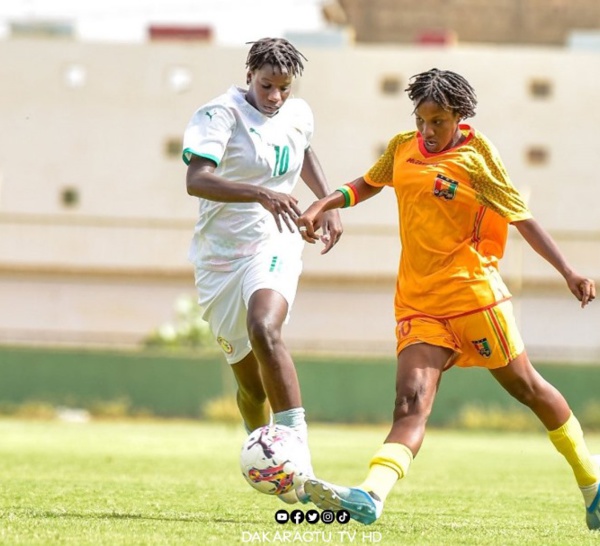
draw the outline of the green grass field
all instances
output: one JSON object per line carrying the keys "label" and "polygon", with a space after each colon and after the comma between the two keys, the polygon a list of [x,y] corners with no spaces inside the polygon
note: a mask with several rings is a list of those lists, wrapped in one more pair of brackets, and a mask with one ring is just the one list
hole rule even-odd
{"label": "green grass field", "polygon": [[[276,499],[254,492],[243,480],[238,469],[238,453],[244,435],[240,427],[192,422],[95,422],[79,424],[54,421],[0,420],[0,543],[4,545],[179,545],[292,544],[479,545],[600,545],[600,533],[590,533],[585,526],[582,501],[569,469],[543,435],[472,433],[431,430],[409,476],[391,493],[381,520],[368,527],[357,524],[278,525],[274,520],[275,510],[287,507]],[[311,426],[311,441],[315,470],[326,479],[353,484],[363,477],[368,459],[384,437],[386,427]],[[591,449],[600,452],[600,436],[588,436]]]}

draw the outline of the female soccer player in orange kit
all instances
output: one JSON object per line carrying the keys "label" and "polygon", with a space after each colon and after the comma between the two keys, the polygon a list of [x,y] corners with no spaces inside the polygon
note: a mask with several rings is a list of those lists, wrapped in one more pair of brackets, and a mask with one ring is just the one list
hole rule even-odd
{"label": "female soccer player in orange kit", "polygon": [[386,186],[393,187],[397,199],[402,247],[395,299],[397,354],[396,399],[392,427],[384,443],[372,458],[366,480],[357,487],[340,487],[315,478],[304,484],[312,502],[322,509],[348,510],[353,518],[368,525],[380,517],[385,499],[397,481],[405,477],[423,442],[427,420],[444,370],[452,366],[484,366],[508,393],[531,409],[546,428],[551,441],[571,467],[584,498],[588,528],[600,529],[599,471],[597,458],[589,454],[580,425],[562,394],[537,372],[529,360],[515,322],[509,293],[498,271],[498,262],[504,252],[509,224],[514,225],[529,245],[563,275],[568,287],[584,308],[596,298],[594,281],[575,272],[547,232],[537,223],[510,180],[498,152],[482,134],[460,121],[475,115],[476,95],[470,84],[455,72],[433,69],[413,77],[406,91],[413,102],[417,130],[398,134],[389,143],[386,151],[366,174],[312,204],[297,221],[305,240],[315,243],[324,211],[353,206],[378,194]]}

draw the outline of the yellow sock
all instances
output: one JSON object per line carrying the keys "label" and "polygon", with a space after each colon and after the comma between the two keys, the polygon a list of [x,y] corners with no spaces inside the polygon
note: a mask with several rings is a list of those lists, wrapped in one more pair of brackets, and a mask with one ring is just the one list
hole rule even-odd
{"label": "yellow sock", "polygon": [[577,482],[580,487],[591,486],[599,481],[598,469],[590,454],[584,439],[583,432],[579,423],[575,416],[571,413],[570,417],[564,425],[557,429],[548,432],[548,436],[556,448],[566,459],[572,468]]}
{"label": "yellow sock", "polygon": [[382,446],[371,459],[369,471],[366,478],[360,487],[368,491],[373,491],[383,502],[392,489],[396,482],[406,476],[413,459],[413,455],[409,448],[401,444],[395,443],[387,443]]}

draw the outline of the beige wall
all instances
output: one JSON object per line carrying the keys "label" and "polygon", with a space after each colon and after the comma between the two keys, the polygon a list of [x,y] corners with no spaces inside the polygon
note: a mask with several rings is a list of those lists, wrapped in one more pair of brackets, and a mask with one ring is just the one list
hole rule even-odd
{"label": "beige wall", "polygon": [[[151,329],[171,318],[174,299],[181,293],[194,293],[186,252],[195,218],[196,203],[184,191],[185,168],[178,155],[166,153],[169,142],[176,148],[190,115],[200,104],[244,79],[245,49],[186,44],[113,45],[55,41],[8,40],[0,43],[0,77],[3,99],[0,104],[0,341],[136,344]],[[600,280],[600,217],[596,200],[595,162],[600,144],[600,111],[594,105],[600,93],[600,54],[576,53],[558,49],[467,47],[444,49],[365,46],[347,49],[302,49],[309,61],[295,93],[311,102],[317,122],[314,144],[333,187],[364,173],[394,133],[412,128],[411,105],[402,91],[411,75],[436,65],[463,73],[477,89],[481,107],[472,123],[495,141],[517,186],[528,194],[534,215],[553,233],[575,266]],[[305,251],[305,272],[287,336],[291,347],[393,352],[392,296],[399,249],[394,195],[389,191],[358,208],[344,212],[346,231],[342,243],[326,257],[312,247]],[[569,355],[582,359],[600,358],[600,316],[593,306],[581,314],[552,269],[512,237],[502,271],[517,293],[524,336],[534,354]],[[386,96],[380,89],[384,78],[398,79],[400,92]],[[547,154],[547,162],[535,165],[528,160],[528,150],[541,147]],[[79,192],[78,205],[67,207],[60,198],[66,188]],[[530,85],[539,81],[550,86],[549,97],[533,97]],[[302,206],[311,202],[307,190],[299,189]]]}
{"label": "beige wall", "polygon": [[585,29],[597,30],[600,25],[600,3],[596,0],[455,0],[423,0],[419,2],[412,0],[337,0],[345,9],[348,21],[355,29],[356,37],[359,42],[381,43],[409,43],[417,41],[424,32],[439,31],[451,31],[460,43],[541,44],[565,45],[571,31]]}

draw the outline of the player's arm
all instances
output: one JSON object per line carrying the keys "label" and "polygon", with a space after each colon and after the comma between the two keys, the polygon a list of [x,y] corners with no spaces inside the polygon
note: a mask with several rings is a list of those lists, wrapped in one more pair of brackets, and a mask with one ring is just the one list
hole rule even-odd
{"label": "player's arm", "polygon": [[[317,198],[322,198],[328,195],[330,192],[323,170],[316,154],[309,145],[305,151],[303,164],[301,174],[301,178]],[[338,210],[331,210],[323,213],[322,222],[322,235],[320,238],[324,245],[321,255],[327,253],[339,240],[343,232],[343,228],[340,216]]]}
{"label": "player's arm", "polygon": [[187,191],[189,195],[213,201],[226,202],[258,202],[274,216],[278,229],[282,231],[282,219],[290,231],[294,231],[294,221],[301,212],[297,204],[297,199],[291,195],[273,191],[266,188],[244,183],[233,183],[213,173],[217,165],[210,159],[193,155],[187,168],[186,181]]}
{"label": "player's arm", "polygon": [[534,250],[554,267],[565,279],[570,290],[581,303],[582,308],[595,299],[596,293],[594,280],[582,276],[575,272],[570,266],[555,242],[547,231],[534,219],[512,222],[521,235]]}
{"label": "player's arm", "polygon": [[313,203],[300,217],[297,222],[304,240],[314,244],[319,238],[316,232],[322,225],[323,218],[323,214],[331,210],[352,206],[360,202],[368,199],[378,194],[382,189],[382,187],[376,187],[369,184],[361,177],[348,184],[343,185],[327,196]]}

